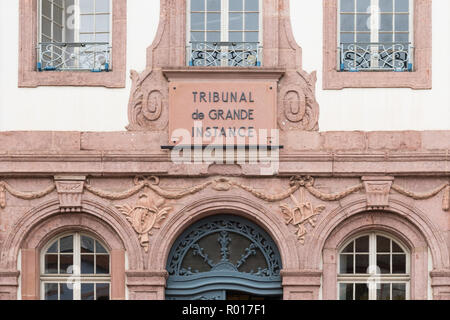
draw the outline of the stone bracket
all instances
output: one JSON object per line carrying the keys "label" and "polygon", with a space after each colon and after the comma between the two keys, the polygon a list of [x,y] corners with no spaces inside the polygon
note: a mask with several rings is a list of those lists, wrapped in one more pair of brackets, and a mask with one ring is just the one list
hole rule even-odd
{"label": "stone bracket", "polygon": [[394,177],[388,176],[366,176],[361,178],[362,179],[366,193],[367,201],[367,208],[372,210],[377,209],[383,209],[389,206],[389,194],[394,181]]}
{"label": "stone bracket", "polygon": [[54,178],[60,203],[61,212],[82,212],[82,206],[81,202],[84,189],[84,185],[86,180],[86,176],[56,176]]}

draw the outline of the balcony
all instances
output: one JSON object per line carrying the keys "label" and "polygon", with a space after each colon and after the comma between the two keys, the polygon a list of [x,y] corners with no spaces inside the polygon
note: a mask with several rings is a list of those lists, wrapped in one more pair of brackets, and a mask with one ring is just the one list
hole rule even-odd
{"label": "balcony", "polygon": [[37,71],[87,71],[96,72],[111,71],[111,65],[110,61],[111,55],[111,48],[109,43],[101,42],[93,43],[39,43],[37,50]]}
{"label": "balcony", "polygon": [[187,49],[188,65],[191,66],[216,67],[259,67],[262,63],[262,46],[260,46],[259,42],[191,42]]}
{"label": "balcony", "polygon": [[384,71],[407,72],[413,71],[413,55],[414,47],[409,43],[341,43],[339,48],[340,52],[340,71],[358,72],[361,71]]}

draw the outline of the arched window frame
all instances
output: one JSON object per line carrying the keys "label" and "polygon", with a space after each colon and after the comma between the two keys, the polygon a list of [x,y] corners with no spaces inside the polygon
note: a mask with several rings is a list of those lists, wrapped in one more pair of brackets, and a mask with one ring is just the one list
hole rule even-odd
{"label": "arched window frame", "polygon": [[[259,4],[259,17],[258,21],[259,25],[258,44],[255,46],[251,45],[251,49],[246,51],[249,51],[254,52],[251,54],[256,54],[256,60],[254,63],[240,62],[230,65],[228,59],[223,57],[228,56],[229,52],[240,52],[245,51],[246,42],[244,38],[243,45],[244,49],[240,48],[239,44],[230,41],[229,36],[229,16],[230,12],[229,7],[230,0],[219,0],[221,4],[220,14],[221,12],[220,41],[207,46],[208,40],[206,39],[205,44],[196,49],[206,53],[210,53],[211,56],[215,54],[219,57],[215,62],[202,64],[201,66],[239,66],[243,67],[250,66],[261,66],[263,59],[263,42],[264,36],[263,32],[264,18],[264,0],[258,0]],[[188,66],[197,66],[193,62],[193,52],[195,52],[194,46],[191,41],[191,0],[186,0],[186,62]],[[205,10],[205,33],[208,32],[206,17],[206,7]],[[244,16],[244,27],[242,31],[245,35],[245,13]],[[206,4],[209,0],[203,0]],[[245,7],[245,0],[243,0],[243,4]],[[246,12],[244,7],[243,13]]]}
{"label": "arched window frame", "polygon": [[[406,291],[406,300],[409,300],[411,296],[411,252],[407,246],[401,241],[391,234],[379,231],[373,231],[369,232],[365,232],[353,235],[340,246],[337,251],[337,265],[336,263],[337,285],[336,289],[338,299],[340,299],[340,284],[346,283],[363,284],[367,285],[370,281],[374,281],[377,285],[369,286],[369,300],[377,300],[377,293],[378,284],[397,283],[405,283]],[[376,267],[377,243],[376,236],[384,237],[396,243],[403,251],[406,256],[406,274],[380,274],[374,266]],[[369,236],[369,269],[371,273],[357,274],[344,274],[340,273],[341,257],[344,249],[351,243],[365,236]],[[392,247],[389,253],[392,257]],[[355,289],[353,292],[353,298],[355,298]],[[391,287],[391,299],[392,297],[392,285]],[[392,259],[390,265],[392,268]],[[353,254],[355,257],[355,249]]]}
{"label": "arched window frame", "polygon": [[[108,284],[108,295],[111,300],[112,267],[111,251],[112,250],[96,237],[90,234],[83,232],[66,232],[51,239],[41,250],[39,259],[40,273],[40,294],[41,300],[45,300],[45,284],[54,283],[61,284],[65,282],[73,285],[73,300],[81,300],[81,284]],[[57,241],[68,236],[73,236],[73,273],[63,274],[45,274],[45,256],[49,248]],[[109,273],[100,275],[94,274],[81,274],[81,236],[85,236],[97,242],[106,250],[106,254],[102,253],[99,255],[108,255]],[[95,286],[94,288],[94,295],[96,293]],[[62,254],[58,250],[58,255]],[[58,300],[60,298],[58,292]]]}

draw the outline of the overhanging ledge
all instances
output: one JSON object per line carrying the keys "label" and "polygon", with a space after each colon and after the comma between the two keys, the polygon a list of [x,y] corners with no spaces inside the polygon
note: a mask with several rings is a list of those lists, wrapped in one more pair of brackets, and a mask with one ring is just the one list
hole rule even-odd
{"label": "overhanging ledge", "polygon": [[266,80],[279,81],[284,75],[286,70],[281,68],[247,67],[249,68],[242,67],[236,68],[238,67],[175,67],[173,68],[163,68],[162,71],[165,77],[169,82],[176,81],[197,80],[195,81],[226,80],[250,80],[254,81],[259,80],[268,81]]}

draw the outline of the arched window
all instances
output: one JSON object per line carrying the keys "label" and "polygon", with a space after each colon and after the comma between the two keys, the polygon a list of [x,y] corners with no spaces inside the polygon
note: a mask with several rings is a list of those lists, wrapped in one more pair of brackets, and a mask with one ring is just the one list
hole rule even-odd
{"label": "arched window", "polygon": [[187,29],[188,65],[193,66],[260,66],[262,57],[262,0],[187,0]]}
{"label": "arched window", "polygon": [[215,216],[203,220],[195,224],[183,233],[175,243],[170,253],[167,264],[169,275],[166,292],[167,299],[218,300],[242,298],[249,299],[279,298],[282,294],[280,271],[282,267],[281,260],[277,247],[267,233],[257,226],[247,220],[233,216]]}
{"label": "arched window", "polygon": [[72,233],[63,235],[51,241],[43,250],[41,256],[41,298],[45,300],[110,300],[110,285],[111,281],[110,270],[110,254],[104,245],[99,241],[87,235],[80,233]]}
{"label": "arched window", "polygon": [[398,241],[384,234],[376,233],[361,235],[347,242],[340,251],[339,255],[338,272],[338,295],[340,300],[405,300],[409,298],[410,271],[410,257],[407,249]]}

